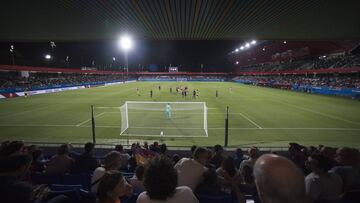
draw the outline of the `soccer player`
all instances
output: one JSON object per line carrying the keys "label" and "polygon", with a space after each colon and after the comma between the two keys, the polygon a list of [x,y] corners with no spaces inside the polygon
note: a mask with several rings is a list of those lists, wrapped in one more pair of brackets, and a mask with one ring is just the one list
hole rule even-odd
{"label": "soccer player", "polygon": [[196,99],[196,90],[193,90],[193,98]]}
{"label": "soccer player", "polygon": [[158,88],[160,92],[161,89],[161,86],[159,84]]}
{"label": "soccer player", "polygon": [[150,90],[150,95],[151,99],[153,96],[153,92],[154,91]]}
{"label": "soccer player", "polygon": [[169,103],[167,103],[165,107],[165,118],[167,119],[171,119],[171,111],[172,109]]}
{"label": "soccer player", "polygon": [[218,90],[216,90],[216,99],[218,96]]}
{"label": "soccer player", "polygon": [[138,97],[139,95],[140,97],[140,92],[138,87],[136,89]]}
{"label": "soccer player", "polygon": [[172,93],[172,87],[170,87],[170,93]]}

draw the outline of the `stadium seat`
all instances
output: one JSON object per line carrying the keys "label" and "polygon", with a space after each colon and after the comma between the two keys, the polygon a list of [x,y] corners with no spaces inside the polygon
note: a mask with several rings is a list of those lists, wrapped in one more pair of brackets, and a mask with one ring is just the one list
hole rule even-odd
{"label": "stadium seat", "polygon": [[48,200],[53,198],[59,195],[64,195],[70,199],[69,203],[79,203],[80,201],[80,196],[78,190],[65,190],[63,191],[50,191],[47,198]]}
{"label": "stadium seat", "polygon": [[75,174],[77,175],[71,174],[73,175],[65,175],[61,176],[62,184],[65,185],[82,185],[82,189],[87,190],[87,192],[90,188],[91,182],[91,175],[89,174]]}
{"label": "stadium seat", "polygon": [[33,173],[31,176],[31,177],[33,184],[62,184],[62,183],[61,179],[59,175],[49,175],[41,173]]}
{"label": "stadium seat", "polygon": [[69,185],[55,184],[51,184],[50,186],[50,190],[53,191],[63,191],[72,190],[76,190],[80,191],[80,188],[81,190],[83,186],[81,185]]}
{"label": "stadium seat", "polygon": [[196,194],[197,197],[200,203],[232,203],[234,202],[234,198],[230,195],[215,196],[199,194]]}

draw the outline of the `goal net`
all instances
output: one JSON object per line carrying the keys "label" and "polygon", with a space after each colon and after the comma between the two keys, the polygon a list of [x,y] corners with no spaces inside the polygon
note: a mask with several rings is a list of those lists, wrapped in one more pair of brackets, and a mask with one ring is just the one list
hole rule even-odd
{"label": "goal net", "polygon": [[207,108],[205,102],[150,102],[128,101],[120,107],[121,117],[121,130],[120,135],[139,136],[153,136],[176,137],[208,137],[207,116]]}

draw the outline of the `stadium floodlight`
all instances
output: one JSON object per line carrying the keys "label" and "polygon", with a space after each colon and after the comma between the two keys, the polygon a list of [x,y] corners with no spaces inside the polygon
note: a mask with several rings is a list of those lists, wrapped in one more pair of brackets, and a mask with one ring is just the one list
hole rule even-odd
{"label": "stadium floodlight", "polygon": [[240,49],[242,50],[246,47],[243,46],[241,46]]}
{"label": "stadium floodlight", "polygon": [[283,41],[284,44],[288,43],[286,42],[288,41]]}
{"label": "stadium floodlight", "polygon": [[267,49],[265,47],[261,50],[265,51]]}
{"label": "stadium floodlight", "polygon": [[246,43],[245,46],[247,48],[251,47],[250,46],[250,43]]}
{"label": "stadium floodlight", "polygon": [[126,52],[132,48],[133,44],[133,42],[130,36],[126,35],[125,35],[121,37],[118,42],[119,46]]}
{"label": "stadium floodlight", "polygon": [[256,44],[256,40],[252,40],[251,44],[254,44],[252,45]]}
{"label": "stadium floodlight", "polygon": [[236,61],[235,64],[238,65],[239,63],[239,61]]}
{"label": "stadium floodlight", "polygon": [[46,54],[45,57],[45,59],[49,60],[53,57],[49,54]]}
{"label": "stadium floodlight", "polygon": [[116,61],[116,58],[114,57],[111,59],[114,61]]}
{"label": "stadium floodlight", "polygon": [[237,48],[236,47],[235,52],[238,52],[240,50]]}

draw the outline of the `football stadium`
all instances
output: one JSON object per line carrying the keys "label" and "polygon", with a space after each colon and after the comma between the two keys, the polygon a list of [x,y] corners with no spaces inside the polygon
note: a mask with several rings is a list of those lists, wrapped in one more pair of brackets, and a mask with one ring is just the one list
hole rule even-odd
{"label": "football stadium", "polygon": [[179,202],[202,203],[265,203],[269,202],[322,203],[360,203],[360,46],[359,7],[357,2],[320,1],[160,0],[44,1],[13,1],[5,1],[0,10],[0,160],[0,195],[5,202],[70,203],[81,202],[118,203]]}

